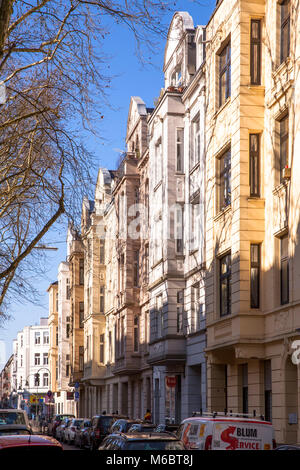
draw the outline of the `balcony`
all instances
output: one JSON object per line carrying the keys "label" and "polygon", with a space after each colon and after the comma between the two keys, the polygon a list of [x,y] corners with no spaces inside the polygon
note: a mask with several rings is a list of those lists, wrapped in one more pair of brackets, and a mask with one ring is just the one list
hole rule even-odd
{"label": "balcony", "polygon": [[147,362],[151,365],[165,365],[173,363],[178,363],[185,362],[186,358],[186,339],[184,335],[168,335],[158,339],[151,342],[149,346],[149,356]]}
{"label": "balcony", "polygon": [[121,357],[116,359],[114,366],[112,368],[112,373],[115,375],[132,375],[136,374],[140,372],[141,363],[141,359],[139,354],[135,354],[137,355],[130,355]]}

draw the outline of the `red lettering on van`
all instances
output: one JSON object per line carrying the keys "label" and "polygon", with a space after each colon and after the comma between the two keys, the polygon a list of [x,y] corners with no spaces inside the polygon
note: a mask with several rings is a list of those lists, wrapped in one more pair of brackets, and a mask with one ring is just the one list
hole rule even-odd
{"label": "red lettering on van", "polygon": [[224,442],[228,443],[229,445],[227,448],[226,446],[226,450],[236,450],[238,447],[239,442],[238,439],[232,436],[236,428],[237,427],[231,426],[230,426],[221,433],[221,440]]}

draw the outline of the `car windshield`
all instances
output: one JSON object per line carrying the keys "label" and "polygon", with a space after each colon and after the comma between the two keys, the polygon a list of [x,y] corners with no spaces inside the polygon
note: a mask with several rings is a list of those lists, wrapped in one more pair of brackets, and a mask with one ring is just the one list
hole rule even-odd
{"label": "car windshield", "polygon": [[109,428],[112,422],[113,418],[111,417],[101,417],[100,422],[100,426],[104,428],[105,429]]}
{"label": "car windshield", "polygon": [[10,425],[13,424],[17,424],[26,425],[25,417],[23,413],[13,412],[1,412],[0,410],[0,425],[2,424],[6,424]]}
{"label": "car windshield", "polygon": [[145,440],[143,441],[136,441],[128,442],[126,446],[126,450],[183,450],[184,448],[183,444],[179,441],[166,441],[158,440],[160,441],[149,440]]}

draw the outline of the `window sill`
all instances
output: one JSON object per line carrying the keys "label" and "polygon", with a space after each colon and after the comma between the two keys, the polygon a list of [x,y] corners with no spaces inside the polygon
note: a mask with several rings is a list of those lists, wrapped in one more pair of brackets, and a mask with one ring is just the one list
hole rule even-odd
{"label": "window sill", "polygon": [[157,266],[163,262],[163,258],[160,259],[154,263],[151,267],[151,269],[153,269],[157,267]]}
{"label": "window sill", "polygon": [[217,117],[224,109],[225,108],[231,103],[231,97],[227,98],[227,99],[223,105],[216,110],[214,115],[213,118],[216,119]]}
{"label": "window sill", "polygon": [[195,163],[193,167],[191,168],[189,174],[190,172],[190,175],[196,171],[200,166],[200,161],[196,162],[198,163]]}
{"label": "window sill", "polygon": [[275,80],[277,76],[281,74],[281,72],[285,69],[289,69],[291,65],[292,67],[292,62],[290,57],[287,57],[282,63],[278,65],[276,69],[272,74],[273,79]]}
{"label": "window sill", "polygon": [[153,191],[156,192],[158,188],[162,185],[162,180],[160,180],[155,186]]}
{"label": "window sill", "polygon": [[230,204],[224,208],[225,209],[220,210],[214,218],[214,222],[216,222],[221,218],[223,217],[221,216],[225,216],[228,212],[231,212],[231,204]]}

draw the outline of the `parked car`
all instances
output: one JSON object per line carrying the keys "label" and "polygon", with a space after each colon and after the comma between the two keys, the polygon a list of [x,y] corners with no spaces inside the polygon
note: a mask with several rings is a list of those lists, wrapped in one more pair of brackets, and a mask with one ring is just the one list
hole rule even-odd
{"label": "parked car", "polygon": [[185,448],[181,440],[177,437],[169,434],[157,433],[150,434],[138,433],[129,433],[125,434],[119,433],[121,434],[111,434],[104,439],[98,450],[168,450],[184,450]]}
{"label": "parked car", "polygon": [[56,440],[48,436],[32,435],[8,435],[6,436],[0,436],[0,451],[10,452],[14,455],[17,450],[24,451],[28,450],[31,451],[51,451],[51,453],[55,453],[63,451],[61,444]]}
{"label": "parked car", "polygon": [[128,431],[128,433],[139,433],[137,432],[146,433],[151,433],[155,432],[156,425],[155,424],[147,423],[137,423],[131,425]]}
{"label": "parked car", "polygon": [[64,418],[75,418],[75,416],[71,414],[57,414],[51,421],[48,426],[48,435],[55,437],[56,437],[56,430],[58,426],[59,426]]}
{"label": "parked car", "polygon": [[84,421],[83,418],[74,418],[72,419],[71,419],[67,426],[65,428],[64,433],[63,440],[69,444],[73,443],[75,439],[75,434],[77,429],[80,428],[81,423]]}
{"label": "parked car", "polygon": [[155,428],[154,432],[161,433],[166,433],[164,432],[172,433],[176,434],[177,431],[179,426],[174,424],[160,424]]}
{"label": "parked car", "polygon": [[74,442],[75,446],[77,446],[81,448],[85,447],[87,444],[87,434],[89,429],[91,425],[91,420],[86,418],[84,418],[81,423],[79,427],[76,429],[75,434]]}
{"label": "parked car", "polygon": [[[4,427],[7,431],[7,426],[20,426],[25,430],[27,430],[31,434],[32,430],[26,411],[22,410],[14,409],[6,409],[4,410],[0,410],[0,429]],[[19,432],[20,430],[22,428],[19,428]]]}
{"label": "parked car", "polygon": [[18,425],[24,425],[30,428],[29,420],[27,414],[24,410],[20,409],[0,409],[0,424],[13,425],[17,424]]}
{"label": "parked car", "polygon": [[185,419],[181,424],[177,432],[177,436],[182,440],[187,449],[206,450],[270,450],[276,448],[276,443],[274,437],[274,429],[271,423],[259,419],[227,414],[221,413],[215,413],[211,415],[206,414]]}
{"label": "parked car", "polygon": [[88,429],[86,446],[87,446],[92,450],[97,450],[100,444],[105,437],[109,434],[109,430],[114,420],[118,418],[116,415],[109,415],[103,414],[101,415],[97,415],[92,418],[91,427]]}
{"label": "parked car", "polygon": [[72,418],[64,418],[61,422],[59,426],[57,426],[56,431],[56,439],[63,441],[64,437],[64,433],[65,429],[71,421]]}
{"label": "parked car", "polygon": [[137,424],[141,423],[141,420],[127,419],[121,418],[123,419],[118,419],[114,421],[109,430],[109,433],[116,433],[118,432],[127,433],[130,428],[133,424]]}

